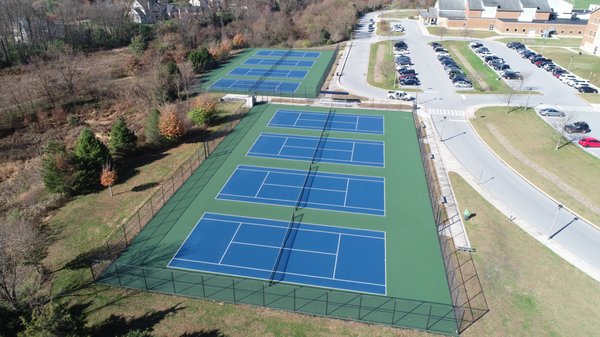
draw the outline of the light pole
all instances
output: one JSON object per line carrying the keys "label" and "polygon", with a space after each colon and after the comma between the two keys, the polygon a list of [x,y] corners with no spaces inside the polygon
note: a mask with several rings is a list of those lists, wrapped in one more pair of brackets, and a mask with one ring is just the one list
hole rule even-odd
{"label": "light pole", "polygon": [[447,118],[447,116],[443,116],[442,125],[442,129],[440,135],[440,141],[444,142],[443,138],[443,135],[446,122]]}
{"label": "light pole", "polygon": [[555,217],[552,224],[550,231],[548,233],[548,237],[546,238],[551,239],[552,237],[552,235],[556,222],[558,216],[560,211],[563,207],[563,205],[559,204],[558,203],[557,213],[556,211]]}
{"label": "light pole", "polygon": [[529,101],[532,88],[533,87],[528,87],[528,93],[525,106],[525,110],[527,111],[529,107]]}
{"label": "light pole", "polygon": [[572,63],[574,56],[573,54],[571,57],[570,55],[570,61],[568,67],[568,71],[570,71]]}

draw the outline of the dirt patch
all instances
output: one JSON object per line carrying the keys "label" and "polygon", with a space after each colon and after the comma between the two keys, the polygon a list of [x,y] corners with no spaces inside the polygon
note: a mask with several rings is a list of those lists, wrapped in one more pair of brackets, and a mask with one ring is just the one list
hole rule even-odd
{"label": "dirt patch", "polygon": [[600,207],[597,206],[583,194],[571,186],[565,183],[556,175],[548,171],[544,168],[532,161],[523,153],[512,145],[508,139],[492,124],[486,124],[486,126],[489,131],[508,152],[524,164],[539,174],[559,188],[570,195],[583,205],[595,213],[600,215]]}
{"label": "dirt patch", "polygon": [[454,53],[459,60],[469,73],[473,75],[473,80],[476,81],[483,90],[488,90],[490,89],[486,82],[482,80],[478,75],[477,77],[477,72],[470,64],[458,49],[454,46],[450,46],[450,48]]}
{"label": "dirt patch", "polygon": [[386,81],[385,77],[383,75],[383,69],[382,69],[384,62],[385,51],[386,47],[383,45],[379,45],[377,50],[376,57],[374,73],[374,81],[377,83],[385,83]]}

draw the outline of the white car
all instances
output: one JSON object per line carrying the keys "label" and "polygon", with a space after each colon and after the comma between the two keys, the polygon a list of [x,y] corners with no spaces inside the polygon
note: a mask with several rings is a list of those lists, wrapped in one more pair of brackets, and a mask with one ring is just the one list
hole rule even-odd
{"label": "white car", "polygon": [[472,88],[472,85],[470,83],[463,81],[459,81],[455,83],[454,82],[454,86],[458,88]]}
{"label": "white car", "polygon": [[577,77],[573,75],[570,75],[562,76],[562,74],[559,78],[562,82],[566,84],[568,82],[572,80],[577,80]]}
{"label": "white car", "polygon": [[406,92],[402,91],[388,91],[388,98],[392,99],[396,99],[406,101],[411,101],[415,99],[416,98]]}

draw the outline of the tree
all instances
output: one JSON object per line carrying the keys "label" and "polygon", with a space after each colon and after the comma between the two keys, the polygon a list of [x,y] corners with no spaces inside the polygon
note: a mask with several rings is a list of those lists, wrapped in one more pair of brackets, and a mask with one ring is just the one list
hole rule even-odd
{"label": "tree", "polygon": [[103,164],[109,160],[110,156],[108,148],[99,140],[89,128],[85,128],[81,133],[74,150],[74,157],[77,164],[77,176],[75,188],[78,192],[85,192],[93,189],[98,186],[98,177],[101,171]]}
{"label": "tree", "polygon": [[232,42],[233,42],[233,48],[238,49],[243,47],[245,43],[245,42],[244,38],[242,34],[239,33],[235,35]]}
{"label": "tree", "polygon": [[217,112],[217,104],[216,100],[207,95],[202,95],[197,98],[195,103],[195,107],[187,113],[188,118],[192,121],[199,126],[205,126],[211,123],[215,117]]}
{"label": "tree", "polygon": [[158,127],[159,125],[160,134],[166,139],[170,141],[174,141],[180,138],[184,133],[180,118],[177,113],[174,109],[169,109],[160,116],[159,122]]}
{"label": "tree", "polygon": [[147,122],[144,131],[146,144],[147,144],[153,147],[160,147],[164,143],[164,139],[160,132],[159,126],[159,122],[161,114],[157,108],[153,108],[148,116]]}
{"label": "tree", "polygon": [[331,35],[327,29],[323,28],[320,31],[320,37],[319,44],[322,45],[326,45],[330,43],[330,39]]}
{"label": "tree", "polygon": [[179,90],[177,84],[177,79],[180,75],[179,69],[174,61],[168,61],[160,66],[159,70],[156,74],[157,86],[155,89],[155,95],[158,101],[162,103],[172,102],[177,99]]}
{"label": "tree", "polygon": [[444,41],[443,40],[444,35],[447,33],[447,28],[445,27],[439,27],[439,28],[438,32],[439,30],[440,41]]}
{"label": "tree", "polygon": [[109,192],[111,197],[113,196],[112,187],[115,183],[118,178],[116,170],[107,163],[103,166],[100,177],[100,181],[101,185],[109,188]]}
{"label": "tree", "polygon": [[51,193],[56,193],[69,194],[73,192],[73,188],[75,169],[75,164],[71,155],[67,150],[64,144],[57,142],[51,141],[44,148],[42,159],[42,174],[45,187]]}
{"label": "tree", "polygon": [[196,72],[200,72],[210,68],[213,62],[213,59],[207,48],[203,47],[191,52],[188,56],[188,60],[191,62],[193,67]]}
{"label": "tree", "polygon": [[50,302],[40,308],[36,308],[32,313],[30,319],[21,318],[23,325],[26,328],[18,334],[18,337],[74,337],[83,336],[83,322],[79,319],[72,316],[65,307],[54,302]]}
{"label": "tree", "polygon": [[132,52],[133,54],[137,56],[141,56],[147,48],[148,44],[144,37],[140,35],[135,36],[131,38],[131,43],[129,44],[129,48]]}
{"label": "tree", "polygon": [[110,134],[109,147],[111,155],[116,158],[120,158],[135,151],[137,137],[134,132],[129,129],[126,124],[124,118],[119,117],[113,125]]}
{"label": "tree", "polygon": [[137,330],[133,330],[121,336],[122,337],[155,337],[148,331]]}

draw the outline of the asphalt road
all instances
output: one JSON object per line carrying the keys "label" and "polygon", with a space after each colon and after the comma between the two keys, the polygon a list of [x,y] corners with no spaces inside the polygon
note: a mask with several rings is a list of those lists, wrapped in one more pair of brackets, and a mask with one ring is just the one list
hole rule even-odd
{"label": "asphalt road", "polygon": [[[403,39],[408,45],[414,65],[422,84],[418,96],[418,102],[422,109],[431,114],[437,129],[446,146],[463,167],[479,180],[481,186],[498,200],[511,209],[512,216],[523,219],[532,227],[530,233],[543,243],[553,226],[553,235],[549,242],[555,251],[600,281],[600,231],[563,208],[559,211],[556,203],[528,183],[503,163],[482,143],[466,120],[465,111],[477,106],[506,105],[506,97],[501,95],[458,94],[451,84],[428,43],[441,39],[424,34],[416,21],[403,19],[406,35],[395,39]],[[544,106],[558,106],[570,115],[572,120],[586,120],[592,129],[591,135],[600,138],[600,112],[575,95],[575,90],[520,57],[515,51],[496,41],[482,40],[484,44],[494,53],[502,57],[516,70],[524,74],[523,90],[530,89],[544,94],[538,95],[517,95],[513,100],[513,105]],[[370,13],[361,20],[365,24],[355,35],[340,82],[343,87],[352,93],[369,98],[386,98],[386,91],[369,85],[366,80],[371,43],[389,39],[367,32],[368,19],[376,17],[379,13]],[[521,86],[520,81],[509,81],[510,85],[516,88]],[[590,150],[598,155],[600,150]]]}

